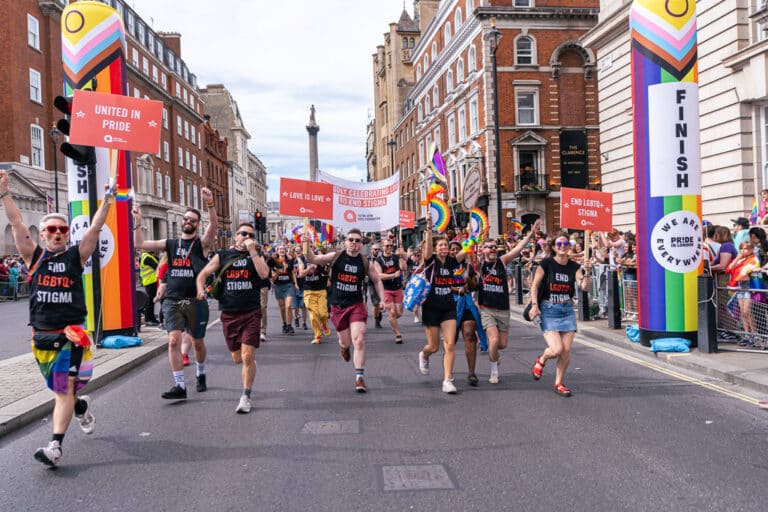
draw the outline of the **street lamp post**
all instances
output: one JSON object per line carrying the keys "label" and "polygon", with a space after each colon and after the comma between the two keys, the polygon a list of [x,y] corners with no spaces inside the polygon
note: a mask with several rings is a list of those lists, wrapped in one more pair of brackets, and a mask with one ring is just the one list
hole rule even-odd
{"label": "street lamp post", "polygon": [[497,227],[499,234],[502,232],[502,210],[501,203],[502,199],[501,178],[500,148],[499,131],[499,105],[498,94],[497,71],[497,50],[503,33],[496,29],[496,17],[490,18],[490,30],[486,33],[484,37],[489,43],[492,60],[493,90],[494,99],[493,103],[494,109],[494,127],[495,149],[496,198],[497,204]]}
{"label": "street lamp post", "polygon": [[53,151],[52,155],[53,163],[54,178],[55,206],[55,212],[59,214],[59,195],[58,172],[58,160],[57,156],[58,138],[62,132],[56,128],[54,125],[49,132],[52,143]]}

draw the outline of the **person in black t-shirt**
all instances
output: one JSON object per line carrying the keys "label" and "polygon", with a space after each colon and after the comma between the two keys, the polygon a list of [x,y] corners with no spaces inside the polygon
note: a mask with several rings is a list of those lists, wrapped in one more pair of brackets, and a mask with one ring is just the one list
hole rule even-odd
{"label": "person in black t-shirt", "polygon": [[[557,367],[554,386],[557,393],[565,397],[571,396],[571,391],[562,382],[569,364],[571,349],[577,326],[575,313],[572,301],[577,285],[584,291],[588,291],[590,284],[590,265],[587,261],[582,269],[576,262],[569,260],[568,253],[570,245],[567,233],[561,233],[551,242],[555,257],[545,258],[537,269],[531,288],[532,306],[530,310],[530,318],[541,315],[541,327],[547,346],[542,355],[536,359],[532,369],[533,379],[540,380],[547,359],[557,358]],[[545,286],[541,299],[541,305],[537,303],[538,291],[540,286]]]}
{"label": "person in black t-shirt", "polygon": [[457,309],[452,290],[453,276],[460,262],[464,260],[465,252],[460,250],[455,257],[449,256],[449,242],[442,236],[433,238],[431,217],[427,214],[427,221],[424,251],[424,262],[425,268],[429,267],[426,278],[431,282],[429,294],[422,305],[422,323],[425,329],[427,343],[418,355],[420,372],[424,375],[429,374],[429,356],[439,350],[440,333],[442,333],[444,350],[442,390],[444,393],[455,394],[457,389],[453,381],[453,371],[455,359],[456,325]]}
{"label": "person in black t-shirt", "polygon": [[193,208],[187,208],[182,219],[182,236],[177,239],[153,240],[144,240],[141,213],[138,204],[133,207],[134,229],[134,245],[137,250],[167,251],[168,257],[168,270],[165,277],[165,300],[162,307],[166,330],[169,335],[168,353],[170,366],[173,374],[174,384],[170,390],[162,394],[162,398],[174,400],[187,398],[187,392],[184,380],[184,368],[181,348],[183,331],[189,333],[193,339],[196,363],[196,388],[199,393],[207,390],[205,363],[207,351],[204,340],[209,314],[208,301],[197,299],[196,277],[208,262],[206,257],[214,243],[218,225],[218,220],[211,191],[207,188],[201,188],[202,199],[208,210],[209,223],[202,237],[197,236],[202,218],[201,213]]}
{"label": "person in black t-shirt", "polygon": [[384,309],[388,311],[388,319],[395,335],[395,343],[401,344],[403,340],[398,322],[403,313],[403,293],[402,278],[407,270],[405,254],[400,248],[396,254],[393,250],[393,243],[390,239],[381,242],[382,251],[374,260],[374,264],[382,282],[385,296],[381,297]]}
{"label": "person in black t-shirt", "polygon": [[292,324],[292,307],[294,299],[298,290],[298,285],[294,271],[296,260],[288,255],[288,250],[285,245],[281,245],[277,249],[276,255],[268,261],[272,274],[272,279],[275,297],[277,301],[283,323],[282,330],[283,334],[293,334],[294,330]]}
{"label": "person in black t-shirt", "polygon": [[269,269],[259,246],[254,243],[255,229],[251,223],[241,223],[235,234],[233,248],[221,251],[215,255],[197,277],[196,283],[198,300],[205,300],[206,279],[221,268],[223,273],[220,279],[221,295],[219,301],[220,317],[225,339],[234,363],[243,365],[241,374],[242,376],[243,390],[235,412],[243,414],[251,411],[251,391],[256,371],[255,350],[260,345],[261,307],[260,283],[269,275]]}
{"label": "person in black t-shirt", "polygon": [[11,225],[16,248],[29,269],[28,280],[30,287],[30,324],[33,328],[32,351],[49,388],[54,392],[54,405],[52,427],[52,439],[47,446],[37,449],[34,455],[35,459],[49,466],[58,466],[62,455],[61,445],[73,414],[77,417],[80,428],[88,435],[95,431],[95,420],[91,410],[91,399],[87,395],[77,396],[78,391],[89,381],[93,367],[90,340],[79,326],[85,322],[87,311],[82,278],[84,267],[98,246],[100,231],[104,225],[111,205],[114,201],[115,187],[108,189],[101,204],[79,243],[68,248],[70,229],[67,216],[57,213],[46,214],[39,223],[39,246],[33,239],[9,191],[9,176],[6,170],[0,170],[0,201]]}
{"label": "person in black t-shirt", "polygon": [[351,359],[350,346],[354,345],[354,361],[356,377],[355,388],[358,393],[365,393],[367,389],[364,379],[365,353],[365,334],[368,313],[363,301],[363,279],[367,274],[380,296],[383,296],[383,288],[378,273],[373,265],[369,265],[360,252],[362,237],[360,230],[354,228],[347,232],[344,251],[319,255],[314,254],[314,246],[311,246],[307,254],[308,263],[318,265],[331,264],[330,274],[331,290],[330,300],[331,306],[331,319],[338,333],[341,355],[345,362]]}
{"label": "person in black t-shirt", "polygon": [[542,222],[537,219],[528,235],[518,242],[514,247],[510,246],[505,254],[499,256],[497,250],[497,242],[491,239],[484,242],[483,247],[484,261],[478,270],[479,282],[478,303],[480,307],[480,314],[482,325],[488,335],[488,354],[490,361],[490,368],[489,383],[498,385],[499,379],[498,365],[500,357],[499,350],[506,349],[508,342],[509,320],[510,310],[508,281],[505,267],[516,258],[530,241]]}

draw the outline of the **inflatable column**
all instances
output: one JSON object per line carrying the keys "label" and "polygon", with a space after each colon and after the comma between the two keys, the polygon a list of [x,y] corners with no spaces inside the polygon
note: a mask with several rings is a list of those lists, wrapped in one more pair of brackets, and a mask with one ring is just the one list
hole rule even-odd
{"label": "inflatable column", "polygon": [[[70,3],[63,11],[61,24],[64,77],[64,94],[71,95],[75,89],[86,89],[98,92],[124,95],[126,88],[125,49],[125,36],[122,19],[114,9],[102,3],[93,1]],[[94,276],[92,261],[87,264],[84,279],[88,312],[87,330],[127,332],[133,330],[135,318],[135,286],[131,208],[132,200],[123,200],[114,204],[100,237],[98,266],[101,272]],[[72,238],[75,242],[81,238],[104,195],[104,186],[112,177],[117,181],[118,189],[131,190],[131,176],[129,166],[129,156],[126,152],[96,147],[97,162],[95,179],[89,177],[86,167],[79,167],[68,159],[67,164],[69,208],[72,227]],[[89,189],[96,186],[95,194]]]}
{"label": "inflatable column", "polygon": [[652,339],[663,337],[682,337],[697,342],[697,277],[702,263],[701,182],[699,139],[696,3],[691,0],[634,0],[630,14],[631,44],[631,64],[637,241],[639,320],[641,342],[648,346]]}

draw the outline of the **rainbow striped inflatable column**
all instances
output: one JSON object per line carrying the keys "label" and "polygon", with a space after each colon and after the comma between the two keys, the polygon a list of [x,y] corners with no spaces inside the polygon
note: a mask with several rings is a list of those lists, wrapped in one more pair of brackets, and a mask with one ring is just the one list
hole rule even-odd
{"label": "rainbow striped inflatable column", "polygon": [[[70,96],[75,89],[87,89],[99,92],[124,95],[126,87],[125,52],[125,37],[122,19],[113,8],[96,1],[80,1],[67,6],[62,13],[62,54],[65,80],[64,93]],[[90,261],[84,275],[88,313],[87,329],[93,331],[98,326],[100,331],[133,331],[135,319],[135,286],[131,207],[131,200],[115,202],[101,234],[100,251],[100,286],[90,270]],[[77,166],[68,158],[67,165],[69,205],[73,240],[79,240],[90,223],[90,218],[98,206],[89,202],[89,182],[86,168]],[[96,148],[97,159],[96,178],[96,192],[99,204],[103,199],[104,186],[111,178],[115,178],[119,189],[131,189],[131,178],[128,153],[104,148]],[[101,290],[101,308],[94,307],[97,288]]]}
{"label": "rainbow striped inflatable column", "polygon": [[639,318],[642,344],[649,345],[652,339],[663,337],[683,337],[697,342],[697,278],[702,262],[701,197],[701,172],[700,167],[697,56],[695,2],[686,0],[634,0],[630,15],[634,161],[635,167]]}

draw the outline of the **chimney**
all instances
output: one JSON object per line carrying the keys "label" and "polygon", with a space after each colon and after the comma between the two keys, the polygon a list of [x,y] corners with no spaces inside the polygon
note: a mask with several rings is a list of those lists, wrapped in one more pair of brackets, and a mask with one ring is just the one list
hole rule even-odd
{"label": "chimney", "polygon": [[435,15],[439,7],[440,1],[438,0],[414,0],[414,10],[415,22],[419,25],[419,30],[423,33]]}

